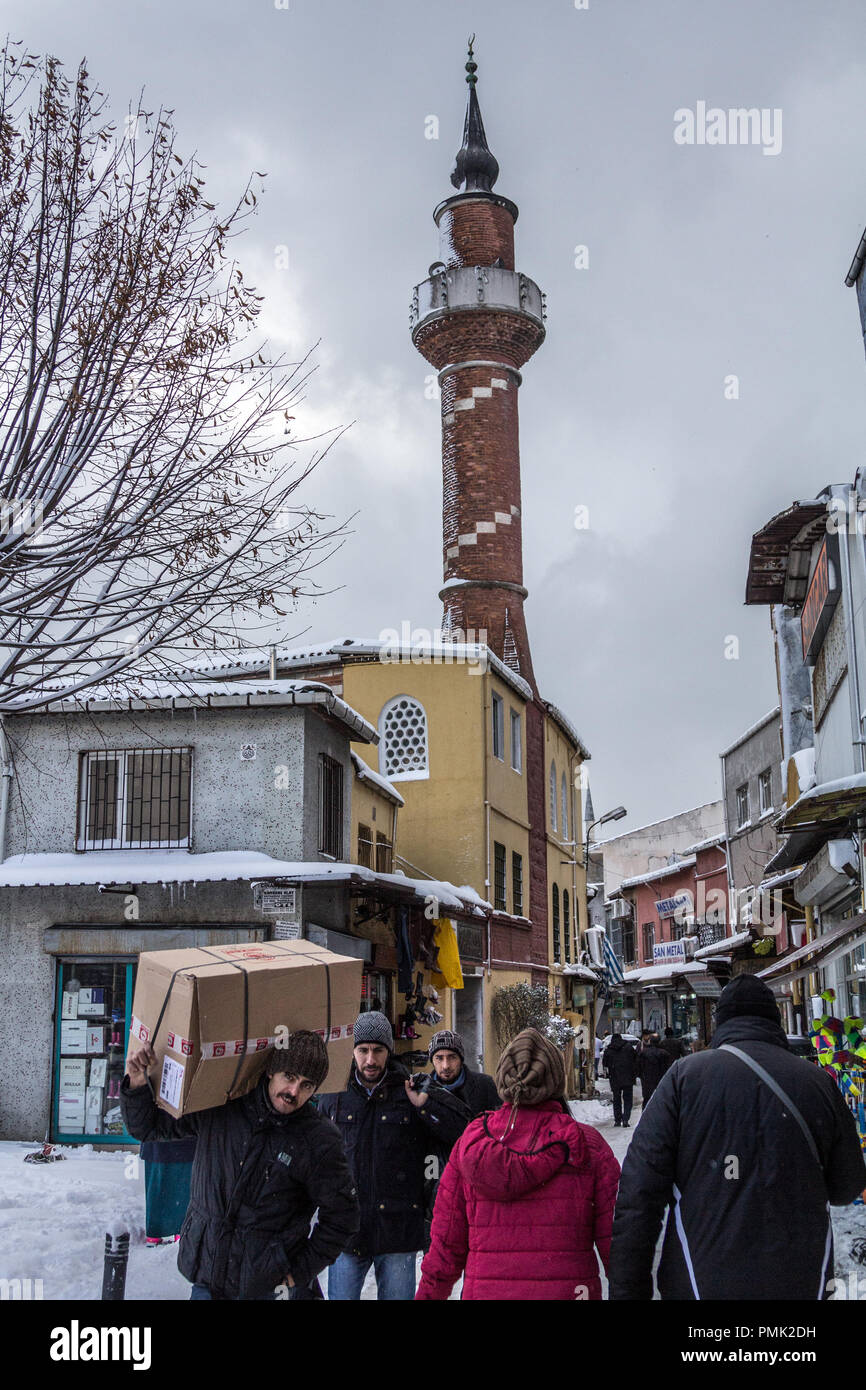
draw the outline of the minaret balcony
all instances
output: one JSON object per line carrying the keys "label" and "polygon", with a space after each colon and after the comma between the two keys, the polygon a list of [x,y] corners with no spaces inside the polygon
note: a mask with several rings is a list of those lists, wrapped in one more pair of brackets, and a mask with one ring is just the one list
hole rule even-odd
{"label": "minaret balcony", "polygon": [[438,270],[414,288],[410,313],[410,323],[413,339],[418,331],[431,320],[453,313],[477,309],[517,313],[534,321],[543,328],[546,321],[546,297],[537,284],[525,274],[498,266],[463,266]]}

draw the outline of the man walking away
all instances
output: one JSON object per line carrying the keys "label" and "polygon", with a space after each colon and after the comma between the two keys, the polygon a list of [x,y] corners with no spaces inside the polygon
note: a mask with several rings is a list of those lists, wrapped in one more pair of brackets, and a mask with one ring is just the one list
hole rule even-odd
{"label": "man walking away", "polygon": [[[149,1044],[131,1055],[120,1093],[121,1109],[128,1132],[143,1142],[198,1138],[192,1172],[190,1203],[180,1235],[178,1269],[193,1285],[192,1300],[238,1300],[309,1299],[321,1296],[315,1279],[356,1235],[360,1217],[355,1189],[338,1132],[307,1102],[328,1073],[327,1047],[316,1032],[300,1031],[290,1034],[286,1047],[270,1053],[265,1073],[254,1090],[226,1104],[176,1119],[157,1107],[148,1073],[156,1058]],[[311,1232],[310,1223],[318,1208],[318,1220]]]}
{"label": "man walking away", "polygon": [[689,1050],[683,1039],[676,1036],[672,1027],[666,1027],[664,1031],[664,1038],[659,1042],[659,1046],[667,1053],[672,1063],[689,1054]]}
{"label": "man walking away", "polygon": [[658,1034],[654,1033],[649,1036],[648,1044],[643,1048],[638,1058],[638,1075],[641,1082],[642,1100],[642,1114],[665,1072],[672,1063],[667,1053],[660,1047]]}
{"label": "man walking away", "polygon": [[613,1100],[614,1120],[615,1127],[629,1127],[633,1098],[633,1089],[637,1074],[637,1062],[635,1045],[625,1042],[621,1034],[614,1034],[605,1051],[604,1064],[610,1081]]}
{"label": "man walking away", "polygon": [[676,1062],[665,1074],[631,1142],[624,1164],[615,1215],[609,1279],[611,1300],[651,1299],[653,1258],[666,1206],[669,1210],[658,1276],[659,1295],[670,1300],[818,1300],[827,1298],[834,1275],[830,1205],[847,1205],[866,1187],[866,1171],[854,1121],[834,1081],[823,1071],[790,1052],[770,988],[752,975],[736,975],[721,993],[716,1014],[717,1027],[710,1048]]}
{"label": "man walking away", "polygon": [[416,1280],[416,1255],[424,1245],[425,1177],[430,1171],[431,1140],[451,1131],[453,1144],[468,1121],[465,1106],[440,1085],[422,1091],[412,1084],[406,1068],[393,1057],[394,1040],[390,1022],[381,1012],[361,1013],[354,1026],[354,1062],[345,1091],[320,1097],[319,1111],[335,1122],[341,1134],[358,1189],[361,1212],[360,1232],[355,1240],[349,1242],[329,1273],[328,1296],[331,1301],[359,1301],[366,1274],[373,1265],[379,1300],[413,1300]]}

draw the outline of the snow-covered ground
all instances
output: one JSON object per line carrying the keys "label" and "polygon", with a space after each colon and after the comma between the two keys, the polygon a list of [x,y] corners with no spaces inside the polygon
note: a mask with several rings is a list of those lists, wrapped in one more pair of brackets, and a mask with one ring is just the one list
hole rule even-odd
{"label": "snow-covered ground", "polygon": [[[94,1151],[90,1146],[64,1148],[65,1161],[44,1165],[23,1163],[25,1154],[41,1146],[37,1143],[0,1142],[0,1280],[32,1280],[31,1288],[46,1300],[99,1300],[101,1291],[105,1231],[125,1227],[132,1235],[126,1290],[128,1300],[188,1300],[190,1284],[176,1271],[176,1245],[147,1248],[144,1244],[144,1201],[143,1168],[134,1153]],[[866,1269],[850,1254],[853,1240],[866,1237],[866,1206],[833,1208],[837,1280],[845,1282],[851,1273],[862,1282],[857,1286],[866,1290]],[[614,1128],[607,1082],[599,1082],[600,1099],[570,1104],[576,1118],[599,1129],[622,1163],[641,1113],[639,1103],[634,1109],[630,1129]],[[362,1298],[376,1298],[373,1276],[366,1281]]]}

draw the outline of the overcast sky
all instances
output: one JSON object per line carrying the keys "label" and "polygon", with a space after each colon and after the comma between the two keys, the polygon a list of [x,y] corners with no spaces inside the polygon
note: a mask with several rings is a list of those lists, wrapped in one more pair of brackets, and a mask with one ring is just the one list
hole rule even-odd
{"label": "overcast sky", "polygon": [[[591,0],[579,11],[572,0],[294,0],[281,10],[271,0],[3,0],[3,29],[72,66],[82,54],[121,118],[143,86],[146,106],[174,107],[181,152],[199,151],[212,201],[230,201],[253,168],[269,174],[259,217],[237,248],[246,275],[267,295],[264,324],[275,347],[298,355],[320,339],[318,367],[297,424],[308,431],[355,421],[316,475],[309,499],[339,519],[357,511],[352,534],[322,576],[334,589],[273,631],[274,639],[371,636],[402,623],[436,629],[441,615],[441,482],[439,405],[424,396],[427,368],[408,335],[410,293],[439,254],[432,209],[445,195],[463,127],[465,38],[475,30],[481,112],[501,171],[496,190],[518,203],[517,265],[548,293],[548,340],[526,367],[520,396],[526,609],[535,668],[543,693],[566,710],[592,752],[591,781],[596,816],[620,802],[631,812],[621,831],[719,796],[719,751],[777,702],[768,609],[742,606],[751,533],[776,512],[830,482],[850,479],[863,457],[866,371],[854,293],[843,281],[866,220],[866,19],[861,0],[835,0],[830,8],[799,0]],[[674,112],[706,107],[777,109],[771,154],[758,145],[676,144]],[[288,247],[289,271],[276,269],[275,247]],[[725,377],[737,376],[739,399],[725,399]],[[575,268],[575,246],[588,247],[588,268]],[[588,508],[588,528],[574,528],[577,506]],[[426,139],[431,114],[439,119],[439,139]]]}

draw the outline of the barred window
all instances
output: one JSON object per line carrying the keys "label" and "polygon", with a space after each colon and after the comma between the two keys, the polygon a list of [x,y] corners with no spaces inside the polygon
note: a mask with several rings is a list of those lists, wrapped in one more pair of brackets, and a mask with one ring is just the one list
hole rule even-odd
{"label": "barred window", "polygon": [[560,901],[558,885],[554,884],[552,888],[552,914],[553,956],[554,961],[561,961],[560,920]]}
{"label": "barred window", "polygon": [[359,824],[358,829],[358,864],[372,869],[373,852],[373,842],[371,828],[366,825]]}
{"label": "barred window", "polygon": [[428,758],[428,735],[426,714],[420,703],[409,696],[396,696],[384,706],[379,719],[380,747],[380,772],[391,780],[409,780],[429,777]]}
{"label": "barred window", "polygon": [[343,789],[343,768],[341,763],[327,755],[319,754],[319,852],[330,856],[338,860],[342,858]]}
{"label": "barred window", "polygon": [[114,749],[85,752],[81,758],[77,838],[77,849],[168,848],[187,848],[190,843],[190,814],[192,750],[188,748],[162,749]]}
{"label": "barred window", "polygon": [[392,845],[387,836],[381,832],[377,832],[376,841],[376,871],[380,873],[392,873]]}
{"label": "barred window", "polygon": [[512,866],[513,914],[518,915],[523,915],[523,874],[522,855],[516,852],[512,852]]}
{"label": "barred window", "polygon": [[569,894],[567,890],[563,890],[562,901],[562,913],[564,948],[564,963],[569,963],[571,958],[570,933],[570,907]]}
{"label": "barred window", "polygon": [[506,868],[506,849],[504,845],[494,841],[494,909],[501,911],[507,911]]}

